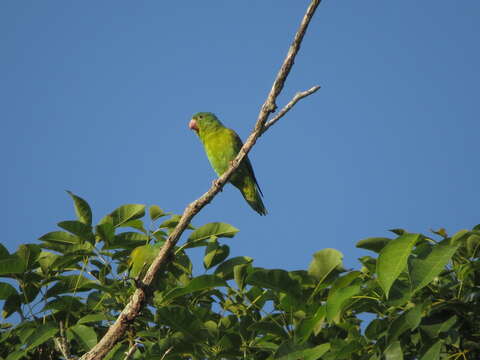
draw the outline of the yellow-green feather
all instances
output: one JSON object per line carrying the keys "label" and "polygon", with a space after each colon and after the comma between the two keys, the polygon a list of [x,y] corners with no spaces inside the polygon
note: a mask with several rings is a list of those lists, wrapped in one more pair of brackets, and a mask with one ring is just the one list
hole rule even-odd
{"label": "yellow-green feather", "polygon": [[[200,131],[199,136],[204,146],[208,158],[217,175],[222,175],[228,168],[231,162],[237,155],[243,144],[240,138],[233,130],[227,128],[221,125],[213,129],[209,129],[209,131]],[[261,215],[266,215],[267,211],[261,198],[261,192],[255,177],[251,163],[247,156],[229,181],[239,189],[245,199],[253,209]]]}

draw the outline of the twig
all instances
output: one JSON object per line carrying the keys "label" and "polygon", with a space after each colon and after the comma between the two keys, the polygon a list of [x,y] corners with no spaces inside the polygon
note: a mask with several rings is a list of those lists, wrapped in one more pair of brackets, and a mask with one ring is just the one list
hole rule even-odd
{"label": "twig", "polygon": [[[209,190],[199,198],[188,205],[184,211],[177,225],[170,234],[163,246],[147,271],[142,281],[145,286],[149,286],[162,265],[167,259],[169,254],[192,219],[199,211],[213,199],[226,183],[264,131],[265,123],[271,113],[276,110],[276,99],[283,87],[293,64],[309,24],[321,0],[312,0],[304,16],[297,32],[265,102],[261,108],[254,129],[225,173],[217,179]],[[137,288],[130,300],[118,317],[114,324],[109,328],[107,332],[94,348],[82,356],[81,360],[100,360],[108,353],[124,334],[128,325],[137,317],[144,304],[147,295],[143,288]],[[278,114],[283,116],[293,105]],[[295,102],[308,95],[298,97]]]}
{"label": "twig", "polygon": [[64,323],[61,320],[59,323],[60,332],[60,336],[58,337],[54,337],[54,342],[57,348],[61,353],[65,360],[69,360],[72,359],[69,348],[69,345],[65,335]]}
{"label": "twig", "polygon": [[134,342],[134,343],[125,354],[126,355],[124,359],[125,360],[127,360],[131,358],[137,349],[139,345],[137,342]]}
{"label": "twig", "polygon": [[173,350],[173,346],[169,348],[168,348],[163,355],[160,360],[162,360]]}
{"label": "twig", "polygon": [[295,58],[300,48],[301,43],[311,20],[321,0],[312,0],[303,18],[299,28],[296,33],[293,41],[290,47],[286,57],[281,67],[265,102],[262,107],[255,126],[255,131],[261,130],[269,114],[276,110],[276,104],[275,102],[277,97],[283,88],[287,77],[294,63]]}
{"label": "twig", "polygon": [[320,86],[315,86],[310,89],[302,92],[297,93],[287,105],[283,107],[279,113],[274,117],[267,122],[265,124],[262,131],[262,134],[268,130],[269,127],[273,125],[289,111],[297,102],[303,98],[308,96],[316,92],[316,91],[320,89]]}

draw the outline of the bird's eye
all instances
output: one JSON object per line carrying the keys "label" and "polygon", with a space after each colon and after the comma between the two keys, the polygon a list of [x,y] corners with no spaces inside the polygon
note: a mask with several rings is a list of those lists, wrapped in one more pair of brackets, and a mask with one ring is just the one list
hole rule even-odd
{"label": "bird's eye", "polygon": [[202,119],[204,117],[201,115],[200,114],[199,119]]}

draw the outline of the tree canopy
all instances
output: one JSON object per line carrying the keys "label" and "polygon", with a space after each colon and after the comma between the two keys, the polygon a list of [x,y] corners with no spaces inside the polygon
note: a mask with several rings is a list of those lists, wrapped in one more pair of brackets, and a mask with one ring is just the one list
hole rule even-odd
{"label": "tree canopy", "polygon": [[[295,270],[261,268],[248,256],[229,257],[229,243],[239,230],[227,223],[215,222],[195,228],[189,224],[189,232],[155,278],[142,312],[128,324],[128,331],[107,355],[106,359],[414,359],[478,359],[480,354],[480,225],[449,236],[443,228],[428,235],[411,233],[401,229],[392,230],[392,237],[373,237],[358,241],[357,246],[369,252],[360,259],[360,269],[344,269],[342,252],[329,248],[315,252],[308,268]],[[3,319],[0,328],[0,359],[62,359],[79,357],[97,344],[137,288],[143,286],[140,279],[179,219],[178,215],[165,212],[155,205],[127,204],[119,207],[93,225],[91,207],[79,196],[69,193],[73,200],[77,219],[58,222],[59,229],[41,236],[38,242],[21,245],[15,253],[10,254],[4,245],[0,246],[0,298],[3,302]],[[203,264],[193,264],[189,254],[192,248],[204,247]]]}

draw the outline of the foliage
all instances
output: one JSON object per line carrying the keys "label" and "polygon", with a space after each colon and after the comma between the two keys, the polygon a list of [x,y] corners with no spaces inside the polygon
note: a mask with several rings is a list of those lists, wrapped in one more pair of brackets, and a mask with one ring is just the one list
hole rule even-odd
{"label": "foliage", "polygon": [[[138,343],[131,359],[326,359],[480,359],[480,226],[448,236],[442,228],[432,236],[409,233],[400,229],[393,230],[395,238],[370,238],[358,242],[357,247],[373,251],[374,256],[360,257],[361,270],[345,270],[342,265],[342,254],[333,248],[317,251],[307,270],[290,271],[256,267],[250,257],[229,257],[229,247],[224,242],[239,230],[225,223],[210,223],[193,230],[182,246],[175,247],[175,252],[157,277],[147,306],[131,326],[125,337],[108,355],[107,359],[125,359],[125,352]],[[11,322],[2,322],[0,328],[0,359],[56,359],[83,354],[96,344],[125,305],[138,282],[133,279],[141,276],[179,219],[177,215],[163,212],[157,205],[149,207],[150,229],[145,228],[145,206],[136,204],[121,206],[92,226],[92,212],[87,202],[70,192],[78,219],[58,223],[61,230],[42,235],[38,244],[24,244],[12,255],[0,244],[0,298],[3,302],[3,318]],[[203,274],[195,271],[189,255],[190,248],[204,247]]]}

